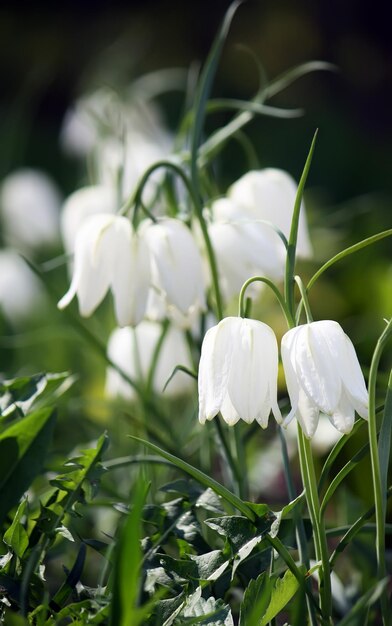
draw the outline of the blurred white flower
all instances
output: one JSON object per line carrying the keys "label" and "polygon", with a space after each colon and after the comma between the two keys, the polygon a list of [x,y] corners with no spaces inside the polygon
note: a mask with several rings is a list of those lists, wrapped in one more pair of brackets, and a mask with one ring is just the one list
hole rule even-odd
{"label": "blurred white flower", "polygon": [[[80,99],[66,115],[61,136],[62,144],[67,151],[78,156],[93,155],[98,183],[121,190],[122,200],[126,199],[134,192],[141,177],[152,164],[167,157],[172,151],[174,140],[172,135],[163,124],[159,108],[144,94],[134,92],[131,100],[122,99],[112,89],[100,89]],[[158,184],[164,176],[164,171],[160,168],[148,180],[143,195],[144,202],[150,203],[154,198]]]}
{"label": "blurred white flower", "polygon": [[256,419],[262,427],[266,429],[271,409],[278,423],[283,420],[277,402],[278,349],[275,335],[270,327],[259,321],[236,317],[227,317],[207,332],[203,340],[199,370],[198,384],[199,392],[199,420],[202,424],[212,419],[220,412],[223,418],[229,425],[234,425],[240,418],[249,424]]}
{"label": "blurred white flower", "polygon": [[273,229],[267,225],[259,223],[255,219],[248,216],[238,205],[228,198],[221,198],[213,203],[211,209],[213,220],[208,227],[208,232],[216,257],[222,294],[225,301],[229,302],[233,297],[238,295],[244,282],[253,275],[261,275],[277,280],[283,278],[284,266],[283,256],[279,252],[279,245],[280,239]]}
{"label": "blurred white flower", "polygon": [[116,317],[120,326],[135,325],[141,321],[145,312],[150,280],[150,270],[148,249],[143,238],[135,232],[127,218],[108,214],[99,214],[85,219],[76,237],[73,275],[70,288],[57,305],[60,309],[65,308],[76,294],[78,299],[80,315],[89,317],[101,302],[110,288],[113,294]]}
{"label": "blurred white flower", "polygon": [[[297,190],[297,186],[293,178],[285,171],[273,168],[268,168],[261,170],[255,170],[248,172],[232,185],[228,191],[228,197],[247,212],[250,217],[269,221],[279,228],[288,239],[290,232],[292,216]],[[312,249],[309,237],[304,203],[302,201],[299,222],[297,245],[297,255],[304,258],[310,258],[312,254]],[[286,256],[284,247],[279,241],[278,245],[281,256]],[[275,236],[273,242],[277,243]]]}
{"label": "blurred white flower", "polygon": [[0,194],[0,211],[5,243],[23,251],[31,251],[43,246],[57,245],[59,238],[60,194],[55,184],[45,173],[31,169],[20,169],[8,175],[2,182]]}
{"label": "blurred white flower", "polygon": [[115,213],[116,209],[116,196],[115,189],[101,185],[82,187],[70,195],[63,204],[61,215],[61,232],[65,251],[73,254],[75,245],[76,234],[85,218],[95,214],[106,213]]}
{"label": "blurred white flower", "polygon": [[11,249],[0,249],[0,309],[4,315],[11,324],[22,322],[28,318],[31,314],[32,310],[40,304],[44,298],[44,294],[40,283],[29,267],[16,251]]}
{"label": "blurred white flower", "polygon": [[325,320],[302,325],[290,330],[283,336],[281,346],[282,359],[292,408],[285,422],[288,422],[296,415],[307,438],[313,437],[318,425],[320,412],[326,414],[336,429],[343,433],[350,432],[354,423],[355,411],[366,420],[368,416],[368,396],[362,372],[352,343],[337,322]]}
{"label": "blurred white flower", "polygon": [[[163,298],[168,315],[179,325],[186,327],[191,326],[194,320],[205,307],[205,285],[202,258],[191,231],[180,219],[166,218],[155,222],[147,221],[141,226],[141,230],[147,242],[151,257],[151,280],[152,286]],[[155,297],[155,311],[160,311]]]}
{"label": "blurred white flower", "polygon": [[[127,328],[117,329],[110,335],[107,351],[109,358],[136,382],[146,383],[156,348],[162,333],[162,324],[144,320],[134,329]],[[183,365],[192,370],[193,368],[190,352],[183,332],[171,325],[167,330],[162,343],[156,365],[152,383],[153,390],[157,393],[162,393],[165,385],[177,365]],[[111,397],[119,396],[130,400],[135,398],[135,393],[133,389],[116,370],[110,367],[107,369],[106,384],[106,393]],[[164,392],[164,396],[173,396],[192,391],[195,386],[195,381],[188,375],[178,370],[172,378]]]}

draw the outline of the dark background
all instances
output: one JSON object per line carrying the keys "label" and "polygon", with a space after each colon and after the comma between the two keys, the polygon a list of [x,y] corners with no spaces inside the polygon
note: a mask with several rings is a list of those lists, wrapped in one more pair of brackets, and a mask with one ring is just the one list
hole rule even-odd
{"label": "dark background", "polygon": [[[247,46],[262,62],[270,78],[301,62],[317,59],[333,62],[340,70],[335,74],[321,72],[302,79],[274,101],[277,105],[305,107],[307,113],[304,119],[294,121],[260,120],[252,127],[261,139],[260,156],[263,163],[288,168],[296,177],[301,168],[311,135],[316,127],[320,128],[319,145],[310,181],[327,189],[331,201],[341,201],[363,193],[391,189],[391,144],[392,74],[391,41],[386,3],[345,1],[314,2],[282,0],[250,1],[239,8],[229,35],[215,85],[215,93],[246,98],[252,96],[257,86],[257,71],[254,63],[236,44]],[[65,192],[72,191],[75,183],[56,140],[65,110],[79,93],[102,83],[123,84],[145,72],[167,66],[188,67],[192,61],[203,61],[229,2],[157,0],[122,2],[97,1],[89,2],[2,4],[0,10],[1,79],[2,175],[19,165],[37,166],[52,171]]]}

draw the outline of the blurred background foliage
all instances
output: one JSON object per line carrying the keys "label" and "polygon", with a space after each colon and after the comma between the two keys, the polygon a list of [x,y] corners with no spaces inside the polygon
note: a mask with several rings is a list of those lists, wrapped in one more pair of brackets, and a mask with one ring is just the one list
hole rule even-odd
{"label": "blurred background foliage", "polygon": [[[273,78],[297,64],[317,59],[336,64],[336,72],[317,72],[302,78],[272,100],[276,106],[304,108],[305,116],[288,121],[259,116],[245,130],[256,147],[260,167],[277,167],[289,171],[298,181],[315,128],[319,128],[319,139],[306,190],[306,201],[316,260],[302,268],[305,280],[325,261],[340,250],[391,225],[392,175],[391,143],[392,135],[392,64],[390,27],[385,4],[377,0],[370,6],[361,1],[249,0],[240,6],[227,39],[213,91],[214,95],[250,99],[258,89],[259,73],[252,54],[260,60],[268,78]],[[0,178],[20,167],[33,167],[47,172],[59,187],[64,198],[87,181],[84,167],[62,151],[59,138],[64,116],[76,98],[103,85],[120,88],[148,72],[168,67],[195,68],[204,60],[229,1],[136,0],[125,2],[97,0],[75,3],[2,3],[0,10],[0,71],[2,88],[0,94]],[[17,329],[0,316],[0,372],[9,377],[30,372],[71,370],[79,377],[60,414],[61,425],[56,444],[59,452],[99,434],[105,426],[119,445],[129,425],[129,408],[116,408],[116,420],[103,395],[105,364],[69,324],[66,314],[58,312],[50,297]],[[383,318],[392,315],[392,258],[389,238],[336,265],[318,282],[310,296],[315,318],[337,319],[352,338],[366,373],[377,338],[383,328]],[[219,187],[222,192],[245,172],[248,165],[240,148],[232,141],[225,151],[219,166]],[[183,94],[175,92],[159,97],[168,126],[175,130],[183,103]],[[109,307],[102,308],[87,323],[104,344],[114,323]],[[183,406],[181,427],[176,432],[178,444],[187,439],[196,406],[195,398]],[[64,293],[68,282],[64,266],[47,273],[50,281],[59,295]],[[267,298],[257,312],[279,332],[276,310]],[[206,128],[216,128],[230,118],[223,112],[210,117]],[[35,260],[42,263],[61,253],[61,249],[40,251]],[[366,492],[366,480],[356,487]],[[256,446],[265,433],[259,433],[255,440]]]}

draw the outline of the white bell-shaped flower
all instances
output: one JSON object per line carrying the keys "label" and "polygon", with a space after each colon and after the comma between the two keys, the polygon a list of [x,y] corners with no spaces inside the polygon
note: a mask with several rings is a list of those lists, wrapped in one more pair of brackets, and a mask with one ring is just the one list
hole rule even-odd
{"label": "white bell-shaped flower", "polygon": [[[273,167],[260,170],[254,170],[247,173],[232,185],[228,192],[228,197],[245,210],[253,219],[265,220],[274,224],[288,238],[290,233],[292,217],[297,190],[296,182],[287,172]],[[299,221],[297,244],[297,255],[304,258],[310,258],[312,254],[312,249],[309,237],[304,203],[302,202]],[[284,247],[279,243],[280,254],[285,255]]]}
{"label": "white bell-shaped flower", "polygon": [[292,409],[286,420],[286,424],[296,415],[306,436],[311,439],[317,429],[320,412],[326,414],[334,426],[342,433],[349,433],[354,425],[355,411],[364,419],[368,419],[368,396],[362,372],[352,343],[337,322],[325,320],[302,325],[288,331],[282,338],[281,349],[282,358]]}
{"label": "white bell-shaped flower", "polygon": [[141,230],[147,242],[151,257],[151,278],[152,288],[163,297],[167,310],[168,315],[179,325],[187,327],[191,326],[194,319],[205,307],[205,283],[203,269],[202,257],[191,232],[181,220],[172,218],[164,218],[154,222],[148,221],[142,226]]}
{"label": "white bell-shaped flower", "polygon": [[278,349],[275,335],[270,327],[259,321],[236,317],[227,317],[207,332],[203,340],[199,370],[198,384],[199,394],[199,420],[202,424],[212,419],[220,412],[227,424],[234,425],[240,418],[249,423],[257,420],[263,428],[267,427],[269,416],[271,409],[278,423],[283,420],[277,402]]}
{"label": "white bell-shaped flower", "polygon": [[61,198],[58,188],[48,175],[40,171],[26,168],[14,171],[2,181],[0,193],[0,211],[3,230],[3,237],[7,244],[23,251],[35,250],[43,246],[54,246],[59,242],[59,222]]}
{"label": "white bell-shaped flower", "polygon": [[271,227],[259,222],[255,218],[251,217],[229,198],[220,198],[213,203],[211,209],[213,220],[207,229],[216,257],[219,273],[221,290],[225,301],[229,302],[233,297],[238,295],[244,282],[253,275],[261,275],[277,280],[283,278],[284,266],[283,255],[279,253],[279,245],[284,246],[279,237]]}
{"label": "white bell-shaped flower", "polygon": [[[115,329],[109,339],[107,352],[110,359],[135,381],[142,385],[146,383],[157,346],[162,334],[162,324],[144,320],[135,329],[127,328]],[[165,385],[177,365],[183,365],[192,370],[193,366],[190,351],[183,332],[171,325],[167,330],[158,354],[152,381],[152,387],[155,393],[162,394],[166,397],[172,397],[188,393],[195,389],[195,381],[188,375],[181,371],[176,372],[164,391]],[[125,379],[114,368],[108,367],[106,381],[106,394],[111,397],[120,397],[130,400],[135,399],[135,391]]]}
{"label": "white bell-shaped flower", "polygon": [[127,217],[99,214],[85,219],[76,237],[73,275],[70,288],[57,305],[60,309],[65,308],[76,294],[78,299],[80,315],[89,317],[101,302],[110,288],[113,294],[116,317],[120,326],[138,324],[144,316],[150,280],[150,269],[148,249],[144,240],[133,229]]}
{"label": "white bell-shaped flower", "polygon": [[101,185],[92,185],[77,190],[70,195],[66,200],[63,205],[61,213],[61,232],[65,251],[73,254],[75,245],[76,235],[81,225],[86,218],[92,215],[104,213],[110,213],[114,214],[116,210],[116,193],[114,188]]}

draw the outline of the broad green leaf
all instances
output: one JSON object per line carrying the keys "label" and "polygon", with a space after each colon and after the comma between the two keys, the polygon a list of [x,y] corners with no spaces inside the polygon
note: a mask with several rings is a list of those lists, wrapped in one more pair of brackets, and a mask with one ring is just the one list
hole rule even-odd
{"label": "broad green leaf", "polygon": [[224,603],[221,599],[216,600],[212,595],[206,599],[201,596],[202,590],[200,586],[192,595],[188,596],[187,600],[181,612],[177,623],[182,626],[200,625],[211,626],[234,626],[234,622],[231,613],[230,607]]}
{"label": "broad green leaf", "polygon": [[221,550],[213,550],[215,551],[200,555],[191,555],[190,558],[197,566],[198,576],[199,580],[204,580],[213,581],[218,579],[227,568],[229,564],[227,557]]}
{"label": "broad green leaf", "polygon": [[305,492],[303,492],[293,500],[283,507],[281,511],[274,513],[276,519],[272,522],[270,533],[271,537],[275,537],[278,535],[281,522],[289,517],[294,510],[301,505],[305,500]]}
{"label": "broad green leaf", "polygon": [[256,519],[256,515],[248,505],[238,497],[212,478],[196,468],[179,458],[163,450],[154,444],[143,439],[130,435],[129,436],[130,438],[142,444],[161,456],[171,462],[183,471],[191,476],[197,481],[206,487],[211,489],[225,500],[244,514],[249,519],[253,521]]}
{"label": "broad green leaf", "polygon": [[243,599],[240,608],[240,613],[239,626],[259,626],[261,618],[265,613],[270,602],[273,585],[273,579],[264,572],[255,579],[251,581],[245,591]]}
{"label": "broad green leaf", "polygon": [[46,456],[53,431],[55,419],[53,409],[48,408],[37,411],[19,421],[8,428],[0,435],[0,524],[8,512],[18,501],[41,470]]}
{"label": "broad green leaf", "polygon": [[285,607],[295,594],[299,587],[299,583],[290,570],[287,570],[282,578],[277,578],[271,593],[271,598],[267,609],[260,622],[259,626],[266,626]]}
{"label": "broad green leaf", "polygon": [[29,542],[28,535],[21,521],[25,513],[27,502],[25,498],[20,504],[15,515],[12,523],[4,534],[3,540],[14,552],[21,559],[28,546]]}
{"label": "broad green leaf", "polygon": [[11,414],[16,410],[25,415],[31,411],[33,406],[37,410],[54,397],[58,397],[63,393],[74,383],[75,377],[66,372],[62,372],[54,374],[42,373],[27,377],[22,377],[0,382],[0,415],[6,417]]}
{"label": "broad green leaf", "polygon": [[240,516],[226,516],[213,518],[205,520],[205,524],[216,531],[221,535],[227,538],[234,551],[237,552],[250,541],[257,537],[262,538],[267,533],[271,526],[272,521],[268,515],[257,520],[256,523],[252,523],[248,518]]}
{"label": "broad green leaf", "polygon": [[384,516],[386,513],[387,487],[388,471],[390,456],[392,429],[392,371],[391,371],[388,383],[388,388],[385,403],[383,417],[378,442],[378,448],[380,463],[380,477],[383,506]]}

